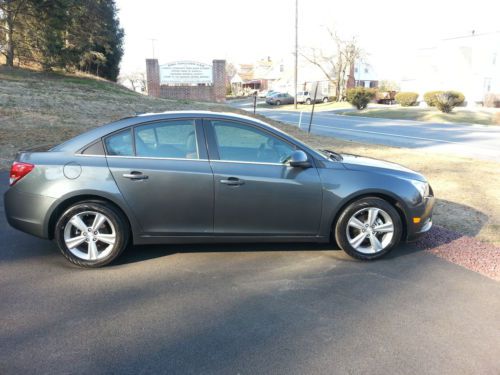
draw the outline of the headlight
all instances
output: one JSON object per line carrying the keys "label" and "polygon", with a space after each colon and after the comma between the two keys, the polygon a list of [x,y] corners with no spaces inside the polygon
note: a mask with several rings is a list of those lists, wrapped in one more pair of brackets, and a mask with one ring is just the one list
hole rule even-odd
{"label": "headlight", "polygon": [[410,181],[415,188],[416,188],[420,195],[422,199],[428,196],[429,196],[429,184],[426,182],[424,182],[416,180],[410,180]]}

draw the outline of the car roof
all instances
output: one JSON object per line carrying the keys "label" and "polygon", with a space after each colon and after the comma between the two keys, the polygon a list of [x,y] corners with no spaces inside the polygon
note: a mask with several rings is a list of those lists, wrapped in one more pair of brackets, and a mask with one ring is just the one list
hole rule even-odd
{"label": "car roof", "polygon": [[117,121],[96,127],[69,140],[51,149],[52,151],[69,152],[76,152],[95,141],[109,134],[126,128],[132,126],[153,121],[188,118],[200,119],[204,118],[209,119],[221,119],[244,122],[248,122],[271,131],[287,139],[308,149],[312,149],[295,138],[265,122],[255,118],[231,112],[219,112],[192,110],[190,111],[169,111],[157,113],[145,113],[121,119]]}

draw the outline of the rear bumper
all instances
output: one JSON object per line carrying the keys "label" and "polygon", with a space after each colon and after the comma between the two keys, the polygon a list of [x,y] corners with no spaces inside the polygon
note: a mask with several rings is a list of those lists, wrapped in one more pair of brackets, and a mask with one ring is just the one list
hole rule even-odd
{"label": "rear bumper", "polygon": [[8,223],[14,228],[27,233],[43,238],[48,238],[48,220],[47,216],[51,206],[55,203],[55,198],[26,193],[11,187],[4,195],[5,212]]}
{"label": "rear bumper", "polygon": [[[433,224],[432,219],[432,215],[435,202],[435,198],[432,196],[426,197],[422,203],[413,209],[412,209],[408,218],[407,227],[407,241],[413,241],[419,238],[423,234],[427,232],[431,229]],[[420,223],[413,223],[413,218],[418,218],[416,217],[420,218]]]}

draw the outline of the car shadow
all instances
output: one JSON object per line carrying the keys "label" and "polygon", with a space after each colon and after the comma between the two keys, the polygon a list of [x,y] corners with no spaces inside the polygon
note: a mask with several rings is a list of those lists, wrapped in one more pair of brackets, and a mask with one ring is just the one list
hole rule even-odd
{"label": "car shadow", "polygon": [[228,253],[269,252],[293,252],[316,251],[333,251],[339,253],[343,253],[341,249],[334,243],[326,243],[322,244],[314,243],[213,243],[211,244],[176,244],[154,245],[139,245],[129,246],[124,252],[112,265],[121,265],[144,261],[166,256],[182,253]]}

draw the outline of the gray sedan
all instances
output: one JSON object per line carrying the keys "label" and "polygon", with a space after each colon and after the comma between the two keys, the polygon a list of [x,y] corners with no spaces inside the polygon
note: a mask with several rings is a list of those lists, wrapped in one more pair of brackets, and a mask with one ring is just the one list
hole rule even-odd
{"label": "gray sedan", "polygon": [[238,115],[208,112],[172,112],[134,116],[96,128],[48,150],[41,149],[19,152],[10,172],[10,188],[5,195],[5,210],[10,226],[45,239],[54,239],[64,256],[72,263],[86,267],[100,267],[113,261],[129,243],[136,244],[233,242],[327,242],[333,240],[352,257],[365,260],[376,259],[389,252],[402,240],[411,240],[431,228],[434,199],[431,187],[423,176],[397,164],[324,150],[316,150],[261,121]]}
{"label": "gray sedan", "polygon": [[294,102],[294,97],[287,93],[275,93],[270,96],[266,98],[266,103],[272,105],[276,105],[278,106],[284,104],[293,104]]}

